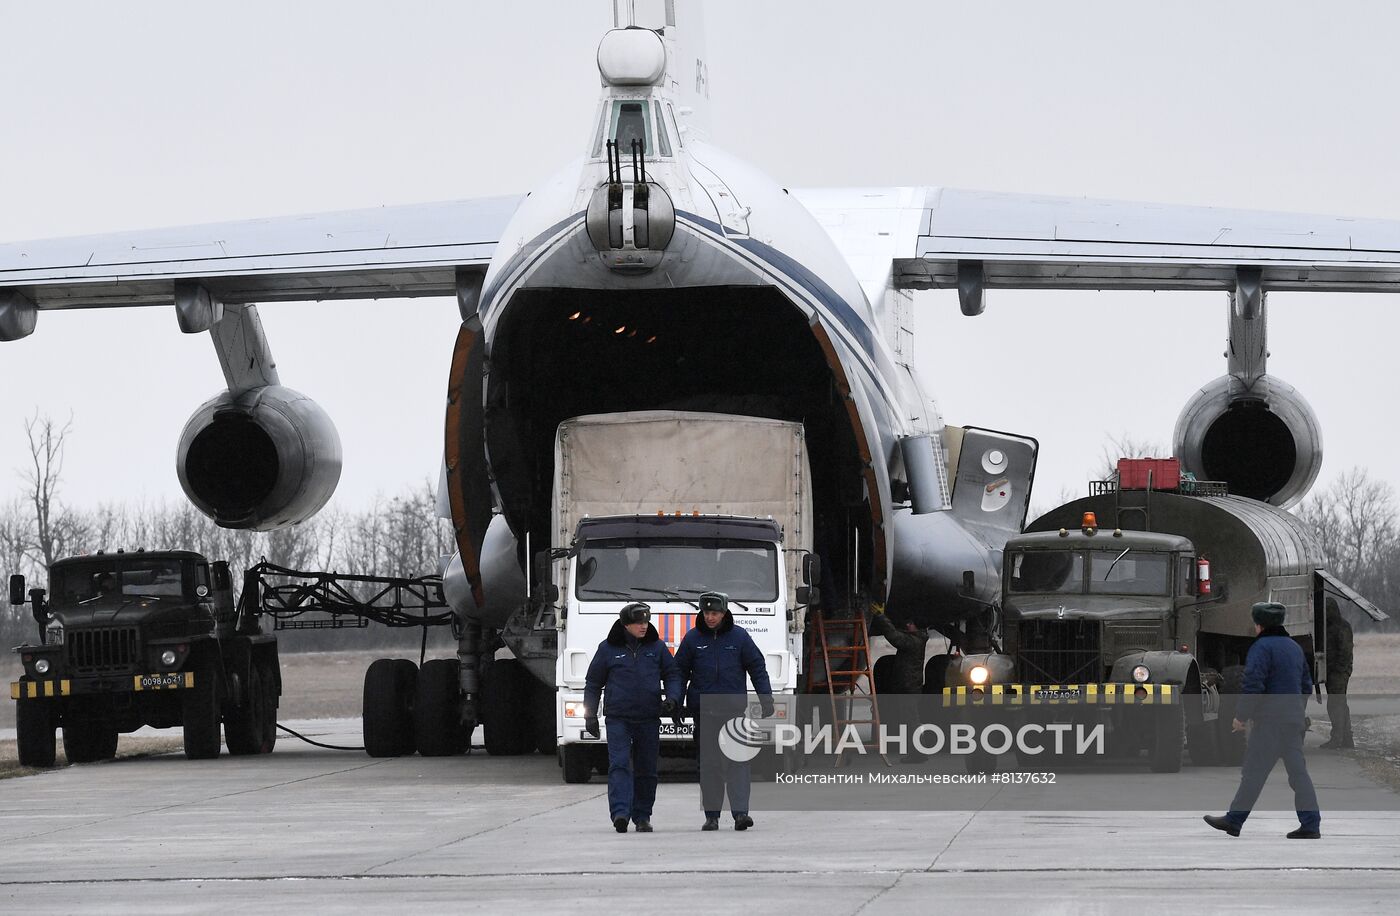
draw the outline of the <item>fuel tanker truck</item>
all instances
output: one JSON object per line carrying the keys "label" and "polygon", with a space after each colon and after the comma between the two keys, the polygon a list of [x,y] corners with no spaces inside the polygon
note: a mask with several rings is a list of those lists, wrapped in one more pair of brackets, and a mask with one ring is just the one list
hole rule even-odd
{"label": "fuel tanker truck", "polygon": [[[1325,679],[1324,593],[1336,594],[1376,616],[1380,612],[1324,570],[1321,553],[1306,525],[1290,513],[1262,501],[1227,494],[1224,484],[1182,479],[1175,458],[1121,461],[1117,479],[1093,482],[1090,495],[1050,510],[1005,544],[999,650],[944,658],[942,700],[972,722],[1026,719],[1106,723],[1109,749],[1132,756],[1146,752],[1154,772],[1177,772],[1187,750],[1194,765],[1238,764],[1243,754],[1243,735],[1231,731],[1235,702],[1242,689],[1245,657],[1255,636],[1250,609],[1256,601],[1280,602],[1286,609],[1285,626],[1312,664],[1314,682]],[[987,769],[995,761],[985,754],[968,756],[969,767]],[[1031,762],[1018,747],[1023,766]]]}

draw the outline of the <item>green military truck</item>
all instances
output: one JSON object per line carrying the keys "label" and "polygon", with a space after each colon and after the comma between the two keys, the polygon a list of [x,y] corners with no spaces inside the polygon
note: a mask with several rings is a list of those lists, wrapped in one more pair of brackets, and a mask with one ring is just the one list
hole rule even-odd
{"label": "green military truck", "polygon": [[1286,626],[1312,663],[1315,681],[1324,678],[1324,592],[1352,598],[1368,613],[1381,613],[1328,574],[1308,528],[1288,512],[1255,500],[1224,494],[1223,487],[1174,479],[1163,490],[1118,488],[1115,481],[1097,482],[1094,495],[1054,508],[1007,542],[1004,554],[1000,651],[954,656],[947,664],[942,692],[947,705],[968,707],[972,718],[1031,716],[1107,722],[1110,747],[1129,753],[1147,752],[1153,771],[1179,771],[1186,749],[1194,765],[1238,764],[1243,754],[1243,736],[1231,730],[1234,704],[1243,684],[1243,662],[1255,636],[1250,609],[1258,601],[1276,601],[1287,607]]}
{"label": "green military truck", "polygon": [[195,759],[218,757],[221,725],[231,755],[270,753],[276,740],[276,711],[282,686],[275,634],[263,634],[257,616],[237,613],[229,567],[189,551],[140,551],[74,556],[51,564],[48,588],[27,591],[23,575],[10,576],[10,603],[30,603],[39,629],[39,642],[16,647],[24,669],[19,681],[11,683],[11,698],[17,702],[18,753],[22,766],[52,767],[56,756],[55,730],[61,729],[66,757],[75,764],[114,757],[118,735],[147,726],[158,728],[182,727],[185,756]]}

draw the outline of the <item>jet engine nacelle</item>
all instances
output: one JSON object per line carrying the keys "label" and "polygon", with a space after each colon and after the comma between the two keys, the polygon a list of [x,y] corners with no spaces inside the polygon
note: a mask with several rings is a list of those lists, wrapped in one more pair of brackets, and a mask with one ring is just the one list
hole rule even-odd
{"label": "jet engine nacelle", "polygon": [[226,391],[203,404],[185,425],[178,446],[177,469],[181,486],[192,503],[222,527],[266,531],[305,521],[325,505],[338,483],[342,462],[341,442],[333,423],[319,405],[299,392],[280,386],[265,386],[236,394]]}
{"label": "jet engine nacelle", "polygon": [[1184,471],[1191,471],[1200,479],[1227,481],[1231,494],[1249,497],[1286,508],[1300,501],[1319,474],[1322,458],[1321,430],[1314,412],[1298,390],[1272,376],[1263,376],[1245,393],[1236,379],[1226,375],[1208,384],[1189,400],[1178,418],[1174,433],[1174,446]]}

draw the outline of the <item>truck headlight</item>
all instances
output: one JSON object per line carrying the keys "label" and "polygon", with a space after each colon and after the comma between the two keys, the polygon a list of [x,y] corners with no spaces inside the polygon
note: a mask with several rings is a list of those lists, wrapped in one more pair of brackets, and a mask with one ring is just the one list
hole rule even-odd
{"label": "truck headlight", "polygon": [[566,718],[582,719],[587,717],[584,703],[576,701],[572,701],[564,703],[564,714]]}
{"label": "truck headlight", "polygon": [[62,645],[64,642],[64,626],[61,620],[55,619],[48,623],[45,629],[45,643],[51,645]]}
{"label": "truck headlight", "polygon": [[176,652],[172,649],[168,649],[163,651],[160,657],[160,662],[163,667],[169,668],[175,665],[178,657]]}
{"label": "truck headlight", "polygon": [[980,686],[986,684],[989,678],[989,669],[984,665],[974,665],[968,672],[969,681],[974,685]]}
{"label": "truck headlight", "polygon": [[1138,665],[1131,672],[1133,680],[1137,683],[1143,683],[1149,680],[1150,675],[1150,671],[1145,665]]}
{"label": "truck headlight", "polygon": [[41,676],[48,674],[51,669],[51,664],[49,660],[45,658],[40,658],[34,662],[33,667],[35,672]]}

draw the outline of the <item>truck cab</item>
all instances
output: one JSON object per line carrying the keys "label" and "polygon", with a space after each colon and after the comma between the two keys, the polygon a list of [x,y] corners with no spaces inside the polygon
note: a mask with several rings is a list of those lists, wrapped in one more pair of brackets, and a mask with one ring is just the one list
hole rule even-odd
{"label": "truck cab", "polygon": [[[713,590],[727,595],[736,624],[748,631],[763,654],[775,696],[795,693],[801,632],[793,627],[795,588],[788,580],[782,528],[774,520],[727,516],[659,515],[585,519],[579,524],[575,546],[566,560],[561,597],[565,610],[557,667],[559,740],[566,770],[586,767],[598,753],[589,747],[605,743],[584,733],[583,693],[589,664],[626,604],[639,600],[651,606],[651,622],[672,653],[695,623],[699,595]],[[693,726],[662,722],[662,742],[675,743],[690,738]]]}
{"label": "truck cab", "polygon": [[118,734],[144,727],[184,726],[187,757],[217,756],[220,719],[224,720],[231,752],[251,753],[270,748],[275,732],[276,695],[281,692],[274,636],[258,633],[255,620],[248,632],[236,633],[236,612],[229,568],[188,550],[100,553],[57,560],[49,570],[49,588],[26,593],[23,576],[11,576],[11,603],[31,603],[40,638],[37,642],[16,647],[24,668],[20,680],[11,684],[11,697],[16,701],[21,763],[48,767],[55,761],[55,729],[61,729],[68,761],[80,763],[114,756]]}

